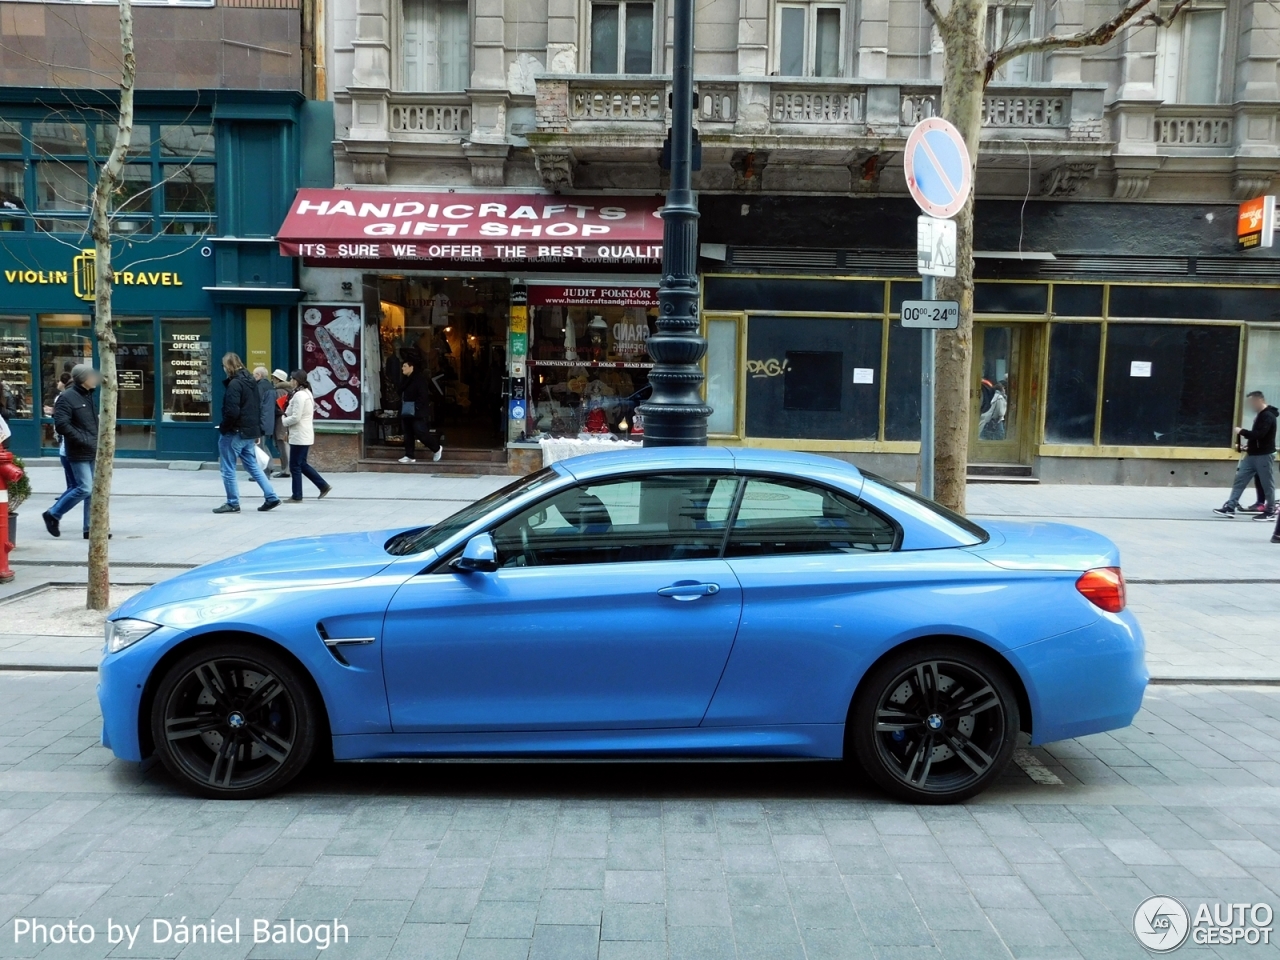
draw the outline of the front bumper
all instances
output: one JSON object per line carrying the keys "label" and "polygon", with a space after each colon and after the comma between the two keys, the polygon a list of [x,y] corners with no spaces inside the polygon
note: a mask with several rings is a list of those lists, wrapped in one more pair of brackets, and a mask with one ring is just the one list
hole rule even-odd
{"label": "front bumper", "polygon": [[1102,613],[1094,624],[1012,650],[1026,685],[1032,713],[1032,743],[1036,745],[1129,726],[1140,708],[1149,676],[1145,663],[1143,635],[1135,617],[1127,611],[1117,615]]}
{"label": "front bumper", "polygon": [[101,742],[120,759],[137,762],[143,759],[140,740],[140,708],[145,684],[157,660],[167,648],[181,636],[181,631],[163,626],[144,639],[120,652],[104,655],[98,670],[99,679],[96,690],[103,719]]}

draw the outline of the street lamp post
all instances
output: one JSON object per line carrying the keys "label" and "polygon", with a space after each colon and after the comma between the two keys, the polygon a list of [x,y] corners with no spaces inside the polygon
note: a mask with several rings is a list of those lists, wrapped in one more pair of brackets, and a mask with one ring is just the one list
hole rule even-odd
{"label": "street lamp post", "polygon": [[708,345],[700,335],[698,278],[696,272],[698,212],[691,184],[693,135],[693,58],[694,0],[674,0],[673,72],[670,143],[670,184],[662,214],[664,225],[661,280],[659,287],[660,310],[655,334],[647,340],[647,349],[655,364],[648,377],[652,388],[650,399],[638,408],[643,417],[645,446],[706,446],[707,419],[712,410],[702,400],[700,388],[704,377],[699,365]]}

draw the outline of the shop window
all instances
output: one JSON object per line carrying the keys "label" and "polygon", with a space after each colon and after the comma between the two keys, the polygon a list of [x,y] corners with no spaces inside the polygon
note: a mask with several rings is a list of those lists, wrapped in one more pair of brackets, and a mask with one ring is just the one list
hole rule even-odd
{"label": "shop window", "polygon": [[746,387],[747,435],[755,437],[856,440],[877,438],[879,422],[879,392],[882,321],[759,316],[748,319]]}
{"label": "shop window", "polygon": [[[891,441],[920,441],[921,372],[922,350],[920,329],[903,328],[899,320],[893,320],[890,325],[888,363],[885,373],[886,379],[884,422],[884,439]],[[894,283],[895,293],[899,284]]]}
{"label": "shop window", "polygon": [[1103,286],[1099,284],[1055,284],[1053,288],[1053,311],[1055,315],[1066,317],[1101,317],[1103,312]]}
{"label": "shop window", "polygon": [[[1161,96],[1167,103],[1210,104],[1221,102],[1225,29],[1225,6],[1199,5],[1185,10],[1167,27],[1158,32],[1157,65],[1157,81]],[[1172,12],[1172,5],[1166,5],[1165,14]]]}
{"label": "shop window", "polygon": [[38,316],[38,326],[40,365],[40,393],[43,416],[45,420],[42,441],[45,448],[56,448],[59,442],[52,425],[53,405],[60,391],[63,376],[69,383],[71,372],[75,365],[93,362],[92,334],[89,316],[77,314],[43,314]]}
{"label": "shop window", "polygon": [[[1048,380],[1046,396],[1045,439],[1048,443],[1093,444],[1095,426],[1099,354],[1102,335],[1101,324],[1073,323],[1054,323],[1050,334]],[[1055,301],[1064,288],[1055,290]]]}
{"label": "shop window", "polygon": [[[0,230],[30,230],[86,235],[92,195],[101,163],[110,152],[115,133],[114,123],[9,119],[0,121]],[[122,182],[113,196],[113,229],[118,234],[154,233],[156,218],[164,216],[163,230],[199,236],[214,229],[216,210],[214,140],[212,124],[157,124],[136,122]],[[33,220],[26,211],[38,214]]]}
{"label": "shop window", "polygon": [[656,290],[649,288],[599,288],[618,291],[619,297],[597,294],[600,301],[610,298],[616,302],[577,303],[570,294],[574,288],[532,286],[530,290],[529,371],[529,419],[526,429],[527,435],[576,436],[579,432],[625,434],[635,426],[636,408],[649,397],[648,373],[653,365],[647,351],[647,340],[656,330],[657,313]]}
{"label": "shop window", "polygon": [[843,31],[844,9],[839,5],[812,3],[779,3],[775,9],[775,71],[778,76],[838,77],[842,75]]}
{"label": "shop window", "polygon": [[[988,51],[995,52],[1032,38],[1034,22],[1032,5],[1020,3],[995,2],[987,9],[986,44]],[[1033,80],[1033,55],[1024,54],[1002,65],[993,79],[1000,82],[1025,83]]]}
{"label": "shop window", "polygon": [[728,540],[726,556],[731,558],[807,554],[841,554],[891,551],[896,543],[896,530],[890,522],[864,507],[851,497],[823,488],[782,480],[748,479]]}
{"label": "shop window", "polygon": [[707,429],[710,434],[732,436],[737,434],[737,387],[739,372],[738,355],[738,321],[731,319],[712,319],[707,322],[706,336],[708,341],[706,375],[706,396],[708,405],[712,407],[712,412],[708,419]]}
{"label": "shop window", "polygon": [[1280,403],[1280,329],[1272,328],[1253,327],[1249,332],[1246,363],[1246,391],[1261,390],[1271,404]]}
{"label": "shop window", "polygon": [[974,295],[974,312],[980,314],[1045,314],[1048,308],[1048,285],[1038,284],[980,282],[975,284]]}
{"label": "shop window", "polygon": [[402,35],[402,89],[413,92],[462,92],[470,85],[470,25],[467,0],[404,0]]}
{"label": "shop window", "polygon": [[33,382],[32,353],[29,332],[29,321],[26,316],[18,317],[0,317],[0,411],[7,420],[31,419],[33,407]]}
{"label": "shop window", "polygon": [[[155,379],[155,350],[153,320],[148,318],[118,318],[116,347],[118,420],[122,421],[118,434],[121,449],[154,449]],[[148,421],[144,424],[129,424],[128,421]]]}
{"label": "shop window", "polygon": [[1101,439],[1105,445],[1127,445],[1202,447],[1227,447],[1231,444],[1237,381],[1240,327],[1228,325],[1113,323],[1108,326],[1104,382],[1104,400]]}
{"label": "shop window", "polygon": [[174,423],[195,422],[210,422],[212,414],[213,363],[210,320],[205,319],[162,319],[161,324],[161,372],[162,421]]}
{"label": "shop window", "polygon": [[719,556],[738,480],[730,476],[702,475],[657,475],[585,484],[543,500],[499,525],[492,533],[501,565],[517,567],[707,559]]}
{"label": "shop window", "polygon": [[604,2],[590,4],[590,72],[596,74],[625,74],[648,75],[653,73],[654,24],[654,4],[650,2]]}
{"label": "shop window", "polygon": [[1223,319],[1280,322],[1280,299],[1274,290],[1263,287],[1169,286],[1122,285],[1113,284],[1110,288],[1108,311],[1111,318]]}

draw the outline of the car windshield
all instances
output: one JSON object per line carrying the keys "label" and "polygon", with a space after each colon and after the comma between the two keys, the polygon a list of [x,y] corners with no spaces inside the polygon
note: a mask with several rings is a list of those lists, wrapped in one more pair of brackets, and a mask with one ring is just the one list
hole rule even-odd
{"label": "car windshield", "polygon": [[539,471],[517,480],[460,510],[456,513],[429,527],[404,533],[391,538],[386,545],[387,552],[396,556],[406,556],[424,552],[436,547],[494,509],[504,502],[543,485],[559,477],[558,473],[549,466]]}
{"label": "car windshield", "polygon": [[861,475],[877,484],[890,489],[908,498],[977,538],[979,543],[986,543],[990,538],[990,534],[983,528],[964,516],[920,495],[912,490],[873,473],[863,470]]}

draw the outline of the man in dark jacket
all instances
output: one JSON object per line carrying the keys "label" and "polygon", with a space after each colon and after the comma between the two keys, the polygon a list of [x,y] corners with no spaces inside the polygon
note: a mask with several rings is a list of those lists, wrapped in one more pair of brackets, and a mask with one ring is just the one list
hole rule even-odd
{"label": "man in dark jacket", "polygon": [[1235,428],[1235,434],[1248,442],[1240,460],[1232,491],[1226,503],[1212,512],[1220,516],[1233,517],[1239,506],[1238,497],[1255,477],[1260,481],[1264,500],[1264,511],[1256,515],[1254,520],[1271,521],[1276,520],[1276,503],[1274,465],[1276,449],[1277,407],[1268,405],[1261,391],[1252,391],[1247,396],[1247,402],[1256,414],[1251,428]]}
{"label": "man in dark jacket", "polygon": [[249,475],[264,491],[264,504],[257,509],[262,512],[274,509],[281,502],[259,464],[256,457],[257,441],[262,435],[263,407],[257,381],[250,375],[237,353],[227,353],[223,358],[223,369],[227,376],[223,383],[224,387],[219,443],[220,470],[226,494],[226,501],[212,512],[219,514],[240,513],[236,467],[237,461],[243,464]]}
{"label": "man in dark jacket", "polygon": [[83,503],[83,535],[86,540],[89,535],[91,497],[98,440],[98,415],[97,400],[93,395],[101,380],[98,373],[90,364],[78,364],[71,371],[72,382],[58,395],[53,408],[54,428],[65,446],[70,478],[74,480],[51,508],[42,515],[47,530],[53,537],[60,537],[60,519],[78,503]]}

